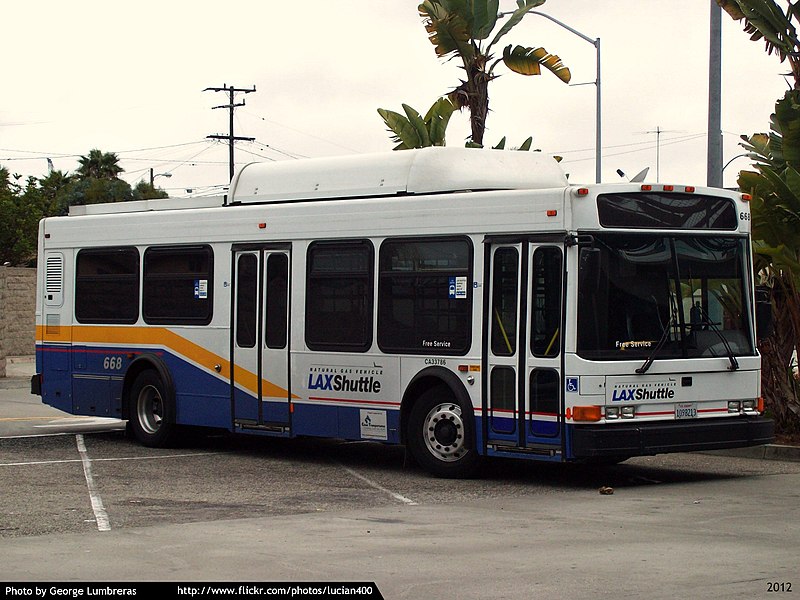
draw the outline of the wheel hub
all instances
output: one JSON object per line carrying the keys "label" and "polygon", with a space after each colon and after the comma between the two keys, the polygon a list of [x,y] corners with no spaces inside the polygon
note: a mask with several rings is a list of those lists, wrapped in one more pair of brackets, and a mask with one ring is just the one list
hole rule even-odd
{"label": "wheel hub", "polygon": [[427,449],[440,460],[447,462],[452,462],[461,458],[466,450],[465,445],[464,426],[460,405],[452,403],[443,403],[433,408],[428,414],[424,422],[424,438]]}
{"label": "wheel hub", "polygon": [[137,399],[137,410],[138,420],[141,426],[147,433],[152,434],[156,433],[162,424],[163,418],[163,401],[159,392],[154,386],[149,385],[142,388]]}

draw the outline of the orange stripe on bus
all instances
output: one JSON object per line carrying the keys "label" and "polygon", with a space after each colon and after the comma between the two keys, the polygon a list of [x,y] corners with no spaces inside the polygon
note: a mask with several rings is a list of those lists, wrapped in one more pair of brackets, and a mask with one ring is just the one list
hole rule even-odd
{"label": "orange stripe on bus", "polygon": [[[38,343],[106,344],[165,347],[187,358],[208,370],[216,372],[215,366],[220,364],[219,374],[230,381],[231,363],[220,356],[166,328],[158,327],[93,326],[89,325],[71,326],[60,326],[56,335],[52,327],[39,325],[36,329]],[[234,375],[235,382],[257,395],[258,391],[258,375],[237,365]],[[262,379],[262,397],[289,398],[289,391],[267,380]],[[300,398],[292,393],[291,398]]]}

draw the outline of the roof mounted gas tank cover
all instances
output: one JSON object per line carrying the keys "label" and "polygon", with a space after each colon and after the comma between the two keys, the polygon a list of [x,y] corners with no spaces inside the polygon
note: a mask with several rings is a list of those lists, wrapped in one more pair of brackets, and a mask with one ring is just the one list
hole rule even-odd
{"label": "roof mounted gas tank cover", "polygon": [[422,149],[249,164],[241,168],[232,181],[228,198],[230,204],[279,202],[331,198],[353,198],[394,195],[441,193],[471,190],[532,189],[562,188],[569,184],[556,159],[538,152],[436,147]]}

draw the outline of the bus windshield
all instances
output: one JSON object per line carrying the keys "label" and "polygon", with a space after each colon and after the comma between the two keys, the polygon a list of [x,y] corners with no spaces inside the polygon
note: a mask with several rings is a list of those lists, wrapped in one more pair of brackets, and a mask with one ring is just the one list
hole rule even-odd
{"label": "bus windshield", "polygon": [[735,365],[734,355],[754,355],[754,349],[750,326],[750,313],[747,270],[747,242],[743,237],[719,236],[607,233],[594,235],[592,247],[581,248],[578,317],[578,354],[584,358],[598,360],[626,360],[710,357],[718,356],[729,357]]}

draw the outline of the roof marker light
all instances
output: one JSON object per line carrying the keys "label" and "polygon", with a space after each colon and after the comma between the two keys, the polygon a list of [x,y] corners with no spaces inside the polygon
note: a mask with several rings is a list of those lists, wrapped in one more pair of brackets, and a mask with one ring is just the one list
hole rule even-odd
{"label": "roof marker light", "polygon": [[576,193],[577,193],[578,196],[587,196],[589,193],[589,189],[587,188],[578,188]]}
{"label": "roof marker light", "polygon": [[642,184],[641,187],[641,191],[652,191],[652,185],[648,184]]}
{"label": "roof marker light", "polygon": [[260,222],[262,223],[258,223],[258,228],[261,229],[265,229],[266,227],[266,223],[264,222]]}
{"label": "roof marker light", "polygon": [[752,200],[752,195],[747,193],[743,193],[742,195],[741,193],[741,199],[744,201],[748,202]]}
{"label": "roof marker light", "polygon": [[696,188],[693,186],[686,186],[685,188],[685,192],[688,193],[694,193]]}
{"label": "roof marker light", "polygon": [[674,186],[668,184],[663,186],[663,190],[669,192],[674,191]]}

